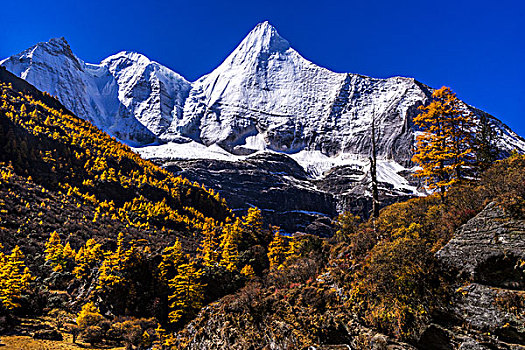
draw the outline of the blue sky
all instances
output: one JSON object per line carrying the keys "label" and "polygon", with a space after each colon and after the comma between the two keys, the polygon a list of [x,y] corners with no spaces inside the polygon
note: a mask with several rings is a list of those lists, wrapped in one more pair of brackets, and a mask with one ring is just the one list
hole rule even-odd
{"label": "blue sky", "polygon": [[410,76],[432,87],[449,86],[465,101],[498,117],[521,135],[525,135],[525,0],[476,1],[390,1],[383,0],[337,1],[326,0],[234,1],[138,1],[134,0],[120,1],[88,1],[60,0],[52,2],[26,0],[3,2],[0,36],[0,59],[14,54],[40,41],[47,41],[50,37],[64,36],[78,56],[89,62],[97,63],[109,55],[122,50],[138,51],[178,72],[191,81],[214,69],[258,22],[268,20],[291,45],[307,59],[335,71],[358,73],[375,77]]}

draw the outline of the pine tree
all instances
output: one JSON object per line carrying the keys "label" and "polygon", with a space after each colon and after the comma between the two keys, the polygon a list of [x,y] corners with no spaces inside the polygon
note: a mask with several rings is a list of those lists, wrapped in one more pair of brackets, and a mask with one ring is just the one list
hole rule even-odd
{"label": "pine tree", "polygon": [[282,264],[286,258],[287,246],[286,242],[284,238],[279,231],[276,231],[273,239],[269,245],[267,254],[270,265],[270,269],[277,269],[281,268]]}
{"label": "pine tree", "polygon": [[469,111],[465,110],[456,96],[449,87],[444,87],[433,92],[431,102],[426,106],[421,106],[422,113],[414,118],[414,122],[423,132],[417,136],[416,151],[412,159],[421,167],[415,175],[426,179],[427,184],[430,189],[438,189],[443,201],[447,187],[464,178],[467,167],[472,164],[473,156],[472,150],[474,125]]}
{"label": "pine tree", "polygon": [[474,143],[474,150],[476,157],[476,166],[480,172],[487,169],[498,159],[499,153],[497,146],[499,136],[495,129],[491,124],[488,116],[483,113],[480,117],[479,124],[478,122],[476,135]]}
{"label": "pine tree", "polygon": [[196,268],[195,263],[190,262],[182,264],[178,267],[177,274],[174,278],[169,281],[169,288],[171,293],[168,299],[170,303],[170,311],[168,316],[171,323],[176,323],[185,317],[190,318],[202,307],[202,302],[204,298],[204,286],[201,282],[202,271]]}

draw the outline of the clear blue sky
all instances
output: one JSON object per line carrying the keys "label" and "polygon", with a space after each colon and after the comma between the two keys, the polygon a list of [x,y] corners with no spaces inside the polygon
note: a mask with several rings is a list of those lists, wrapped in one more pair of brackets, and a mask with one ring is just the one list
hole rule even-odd
{"label": "clear blue sky", "polygon": [[525,0],[473,1],[381,0],[315,1],[311,0],[223,1],[193,0],[177,1],[111,1],[81,1],[70,0],[46,1],[23,0],[2,2],[2,28],[0,32],[0,59],[17,53],[39,41],[47,41],[50,37],[64,36],[78,56],[89,62],[96,63],[109,55],[122,50],[138,51],[178,72],[191,81],[214,69],[258,22],[267,20],[307,59],[335,71],[358,73],[375,77],[410,76],[432,87],[449,86],[465,101],[498,117],[521,135],[525,137]]}

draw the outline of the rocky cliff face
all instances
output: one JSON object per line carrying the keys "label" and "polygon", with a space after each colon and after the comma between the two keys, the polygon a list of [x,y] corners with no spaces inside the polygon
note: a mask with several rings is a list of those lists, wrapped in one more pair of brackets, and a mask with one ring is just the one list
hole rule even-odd
{"label": "rocky cliff face", "polygon": [[[435,254],[443,265],[456,273],[458,281],[447,314],[447,320],[440,325],[429,329],[423,336],[436,338],[440,349],[461,349],[525,349],[525,265],[525,219],[512,218],[498,205],[491,203],[480,213],[461,228],[450,242]],[[463,325],[463,331],[458,331],[457,325]]]}

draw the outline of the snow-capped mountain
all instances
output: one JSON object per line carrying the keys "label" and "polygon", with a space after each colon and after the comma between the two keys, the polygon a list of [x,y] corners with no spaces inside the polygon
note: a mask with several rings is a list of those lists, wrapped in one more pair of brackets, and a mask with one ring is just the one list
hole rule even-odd
{"label": "snow-capped mountain", "polygon": [[[412,122],[419,106],[427,101],[433,89],[411,78],[397,77],[378,79],[350,73],[336,73],[318,66],[302,57],[267,21],[257,25],[216,69],[192,83],[173,71],[137,53],[121,52],[107,58],[98,64],[87,64],[73,54],[67,42],[62,38],[39,44],[0,62],[2,66],[36,86],[56,96],[69,109],[116,137],[137,147],[136,151],[146,158],[155,160],[172,171],[216,189],[238,210],[255,204],[275,217],[274,223],[280,225],[294,215],[304,224],[304,216],[331,216],[349,208],[366,217],[369,206],[369,161],[372,119],[376,123],[378,162],[378,176],[383,204],[419,194],[418,184],[411,180],[412,156],[416,130]],[[499,148],[506,153],[514,149],[525,153],[525,141],[500,121],[465,103],[462,107],[478,116],[487,115],[500,136]],[[295,221],[291,219],[290,230],[294,229]]]}
{"label": "snow-capped mountain", "polygon": [[169,140],[171,136],[185,136],[207,145],[216,143],[235,154],[250,149],[268,149],[292,154],[302,150],[317,150],[326,155],[331,156],[341,153],[368,154],[371,119],[374,107],[377,113],[376,123],[380,126],[381,141],[379,150],[380,154],[401,159],[409,158],[412,136],[409,124],[410,111],[426,99],[426,92],[412,79],[406,78],[374,79],[353,74],[335,73],[311,63],[302,57],[277,32],[267,21],[256,26],[216,70],[195,82],[185,106],[183,119],[174,119],[172,125],[162,138]]}
{"label": "snow-capped mountain", "polygon": [[[355,74],[335,73],[316,65],[300,56],[277,32],[267,21],[256,26],[218,68],[195,82],[186,103],[182,119],[174,119],[170,128],[161,138],[168,140],[173,137],[187,137],[206,145],[217,144],[234,153],[245,153],[247,149],[256,150],[267,149],[292,154],[302,151],[317,151],[330,157],[345,154],[369,155],[370,150],[371,121],[374,114],[378,128],[379,140],[378,155],[388,159],[392,159],[407,165],[412,155],[414,129],[411,120],[418,106],[426,101],[433,90],[410,78],[396,77],[385,79],[376,79]],[[505,126],[499,124],[503,139],[502,147],[506,150],[517,148],[525,151],[525,142]],[[483,113],[465,105],[476,113]]]}
{"label": "snow-capped mountain", "polygon": [[[414,130],[411,120],[418,106],[426,101],[432,89],[410,78],[398,77],[379,79],[348,73],[334,73],[303,58],[267,21],[257,25],[228,57],[215,70],[191,84],[178,74],[138,53],[120,52],[103,60],[99,65],[86,63],[74,55],[65,39],[61,38],[38,44],[20,53],[0,62],[6,68],[39,88],[57,96],[61,102],[78,115],[89,120],[123,141],[144,145],[156,140],[186,142],[192,140],[207,146],[216,144],[233,154],[248,154],[258,150],[270,150],[291,154],[303,151],[316,151],[325,156],[331,157],[346,154],[368,156],[370,149],[371,121],[374,114],[378,130],[378,155],[407,166],[411,157],[414,139]],[[502,135],[501,148],[507,151],[514,149],[525,151],[525,141],[498,120],[492,119]],[[465,104],[476,114],[484,113]]]}
{"label": "snow-capped mountain", "polygon": [[146,144],[156,140],[156,136],[164,132],[175,118],[181,118],[184,102],[188,95],[191,85],[180,75],[140,54],[131,52],[121,52],[107,58],[99,64],[86,63],[74,55],[65,39],[57,38],[34,46],[0,62],[8,70],[29,82],[39,89],[56,96],[67,107],[77,115],[88,120],[117,138],[132,144]]}

